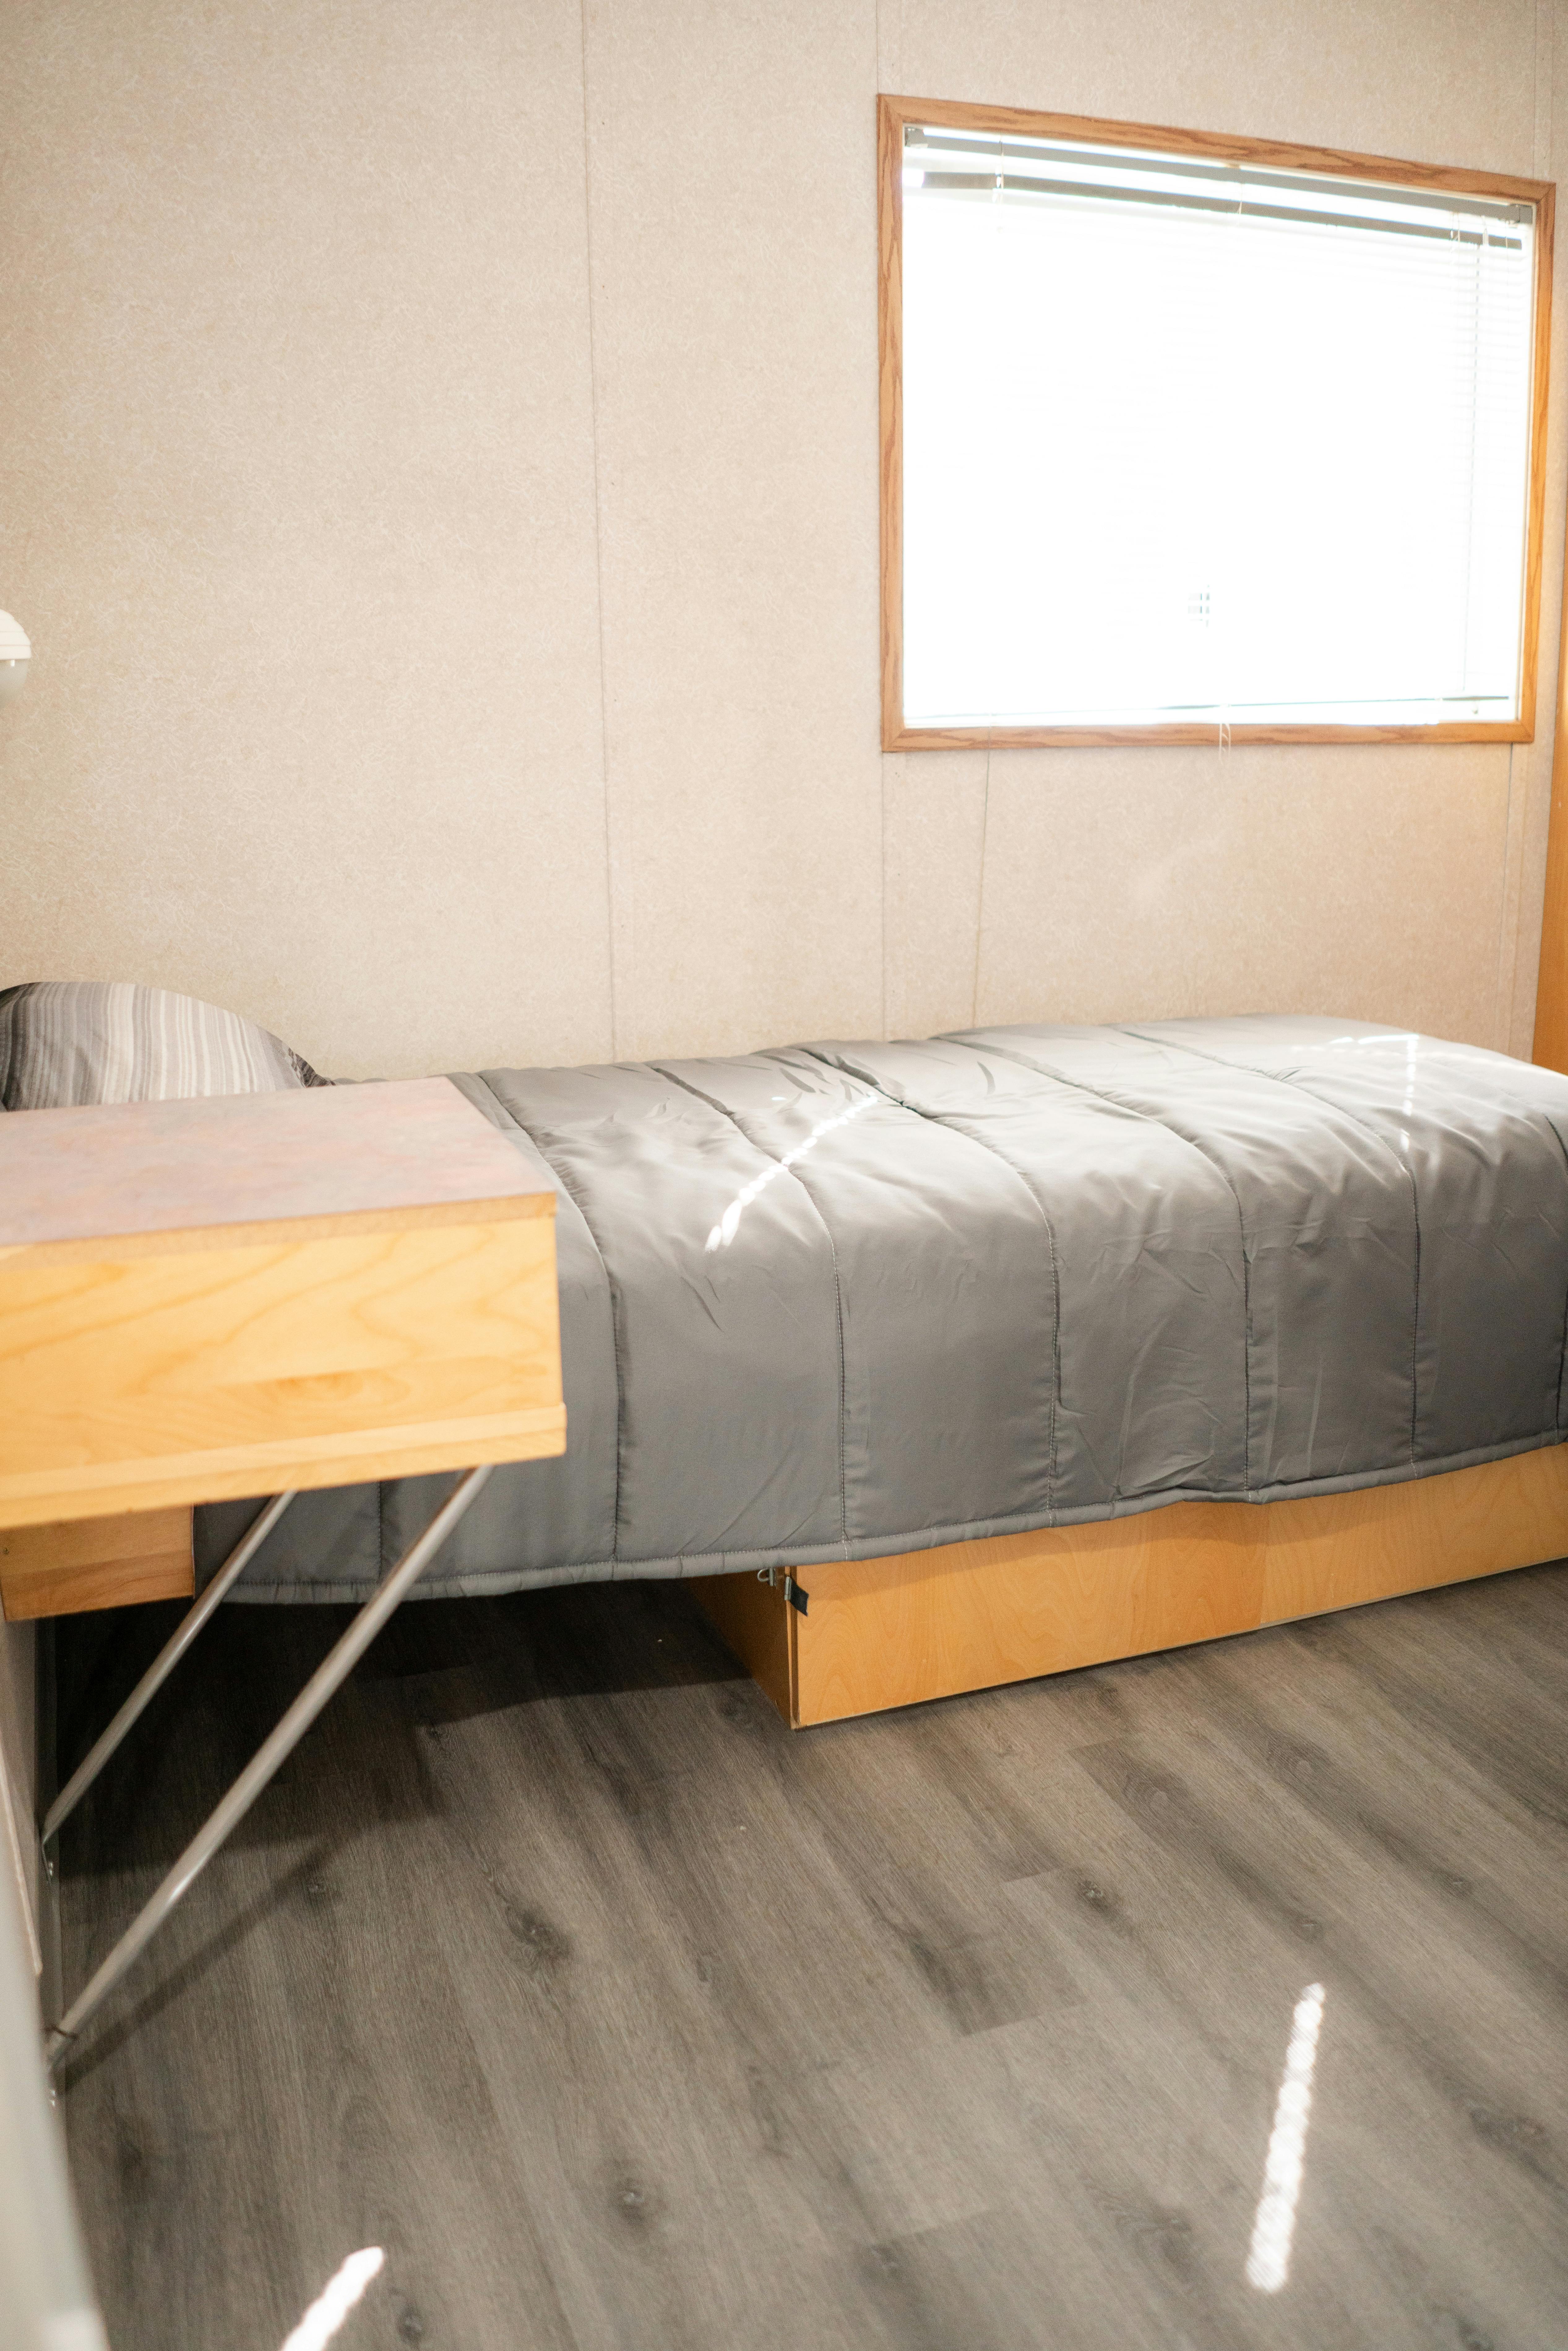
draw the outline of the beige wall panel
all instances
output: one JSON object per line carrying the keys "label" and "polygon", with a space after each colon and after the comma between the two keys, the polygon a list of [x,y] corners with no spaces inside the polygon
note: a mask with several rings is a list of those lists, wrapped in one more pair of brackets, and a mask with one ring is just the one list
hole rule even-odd
{"label": "beige wall panel", "polygon": [[982,853],[986,825],[987,756],[982,752],[890,755],[884,762],[887,1029],[893,1036],[917,1036],[971,1024],[974,1013]]}
{"label": "beige wall panel", "polygon": [[573,0],[449,0],[431,10],[364,0],[216,0],[196,11],[175,0],[27,0],[5,10],[0,125],[10,262],[0,327],[0,601],[25,617],[37,652],[26,695],[0,722],[2,978],[107,977],[176,986],[262,1019],[334,1074],[601,1054],[609,1031],[579,15]]}
{"label": "beige wall panel", "polygon": [[[334,1073],[390,1073],[946,1026],[981,1019],[1314,1002],[1529,1045],[1550,752],[1489,749],[993,754],[989,779],[967,755],[878,756],[873,90],[883,87],[1227,128],[1513,170],[1552,172],[1568,130],[1568,0],[1313,0],[1238,11],[1233,0],[784,0],[764,11],[668,0],[459,0],[422,13],[380,1],[14,0],[5,12],[0,151],[11,261],[0,290],[0,598],[36,638],[34,677],[0,716],[0,977],[110,977],[183,987],[262,1019]],[[1543,689],[1554,676],[1568,360],[1560,305],[1542,644]]]}
{"label": "beige wall panel", "polygon": [[[1499,919],[1497,1001],[1493,1035],[1484,1041],[1527,1060],[1531,1056],[1540,950],[1552,762],[1552,741],[1547,736],[1534,745],[1516,747],[1506,812],[1504,860]],[[1542,707],[1549,724],[1555,693],[1557,657],[1554,641],[1549,661],[1543,662]],[[1554,575],[1549,580],[1550,598],[1543,592],[1543,613],[1550,600],[1555,640],[1560,584]]]}
{"label": "beige wall panel", "polygon": [[617,1034],[622,1053],[724,1051],[804,1036],[881,1029],[883,1018],[877,662],[874,27],[872,0],[786,0],[764,9],[726,10],[703,0],[589,0],[587,51],[605,638],[606,727],[616,906]]}
{"label": "beige wall panel", "polygon": [[900,0],[902,67],[909,94],[1041,108],[1284,139],[1530,174],[1532,163],[1536,48],[1536,0],[1495,0],[1469,12],[1443,0],[1270,0],[1270,5],[1239,8],[1229,0],[1178,0],[1156,8],[1134,0],[1076,0],[1043,10],[1037,0]]}
{"label": "beige wall panel", "polygon": [[1506,824],[1508,747],[1485,746],[1451,757],[1448,747],[1403,747],[1376,758],[1375,782],[1360,750],[1319,746],[1310,767],[1290,747],[1016,753],[992,762],[978,997],[980,1020],[1093,1020],[1259,1011],[1318,1011],[1394,1021],[1483,1044],[1491,1043]]}

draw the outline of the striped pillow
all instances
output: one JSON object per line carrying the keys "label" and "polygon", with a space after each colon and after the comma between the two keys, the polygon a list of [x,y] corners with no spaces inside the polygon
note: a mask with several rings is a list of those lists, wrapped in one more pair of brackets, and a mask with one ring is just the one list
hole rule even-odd
{"label": "striped pillow", "polygon": [[6,1111],[277,1091],[329,1083],[275,1036],[247,1020],[195,998],[159,989],[117,983],[37,983],[0,990],[0,1100]]}

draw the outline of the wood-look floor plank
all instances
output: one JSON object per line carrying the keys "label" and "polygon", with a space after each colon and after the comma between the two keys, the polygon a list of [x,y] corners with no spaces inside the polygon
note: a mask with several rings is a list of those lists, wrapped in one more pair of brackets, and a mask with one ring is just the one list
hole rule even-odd
{"label": "wood-look floor plank", "polygon": [[[349,2251],[382,2243],[388,2264],[338,2340],[342,2351],[746,2351],[780,2340],[851,2351],[1543,2351],[1568,2335],[1568,1570],[1554,1567],[1228,1642],[791,1735],[674,1586],[602,1587],[404,1610],[68,2067],[65,2105],[84,2215],[117,2351],[270,2351]],[[226,1609],[66,1835],[63,1900],[73,1981],[151,1885],[337,1631],[339,1611]],[[1249,2288],[1243,2271],[1294,2001],[1312,1980],[1327,1993],[1291,2277],[1277,2295]],[[157,1609],[62,1632],[64,1760],[81,1750],[165,1627]]]}

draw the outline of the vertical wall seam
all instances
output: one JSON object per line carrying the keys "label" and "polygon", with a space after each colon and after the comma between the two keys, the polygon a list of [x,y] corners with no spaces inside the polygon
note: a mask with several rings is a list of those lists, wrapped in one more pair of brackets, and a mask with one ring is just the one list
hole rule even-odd
{"label": "vertical wall seam", "polygon": [[879,1033],[884,1040],[890,1036],[888,967],[889,955],[887,774],[888,754],[879,753],[879,800],[881,840],[880,891],[879,897],[881,933],[881,1014]]}
{"label": "vertical wall seam", "polygon": [[1496,956],[1494,1037],[1497,1049],[1507,1053],[1512,1050],[1512,997],[1518,943],[1518,909],[1516,905],[1512,925],[1514,954],[1510,957],[1510,901],[1517,896],[1513,820],[1514,796],[1514,756],[1517,746],[1509,744],[1504,817],[1503,856]]}
{"label": "vertical wall seam", "polygon": [[[886,1040],[893,1032],[893,989],[890,985],[891,924],[889,904],[889,863],[890,860],[888,785],[890,754],[880,750],[879,814],[881,831],[880,915],[881,925],[881,1036]],[[872,17],[873,89],[878,93],[902,87],[902,0],[896,0],[897,26],[892,29],[893,55],[889,56],[889,18],[894,14],[894,0],[873,0]],[[900,1030],[908,1026],[907,989],[901,977],[909,954],[902,890],[896,928],[902,962],[897,1009]],[[879,543],[877,627],[880,653],[882,574]],[[876,422],[876,444],[879,476],[881,459],[881,425],[879,411]],[[902,784],[905,776],[904,759],[900,756],[896,779]]]}
{"label": "vertical wall seam", "polygon": [[591,159],[587,0],[580,0],[580,79],[582,95],[585,269],[590,377],[590,405],[592,461],[596,605],[601,729],[601,755],[605,877],[607,978],[611,1060],[620,1058],[620,993],[617,981],[617,916],[611,786],[605,631],[602,499]]}
{"label": "vertical wall seam", "polygon": [[972,988],[971,1028],[979,1026],[979,1006],[978,994],[984,925],[984,903],[988,838],[988,813],[991,749],[988,742],[985,765],[977,900],[975,948]]}

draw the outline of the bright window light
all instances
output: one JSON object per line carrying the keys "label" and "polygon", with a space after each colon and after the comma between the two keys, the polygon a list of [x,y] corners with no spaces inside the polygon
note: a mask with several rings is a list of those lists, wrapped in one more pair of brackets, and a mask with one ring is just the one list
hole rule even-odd
{"label": "bright window light", "polygon": [[902,156],[903,725],[908,728],[1506,725],[1521,720],[1531,492],[1536,204],[1512,198],[904,122]]}

